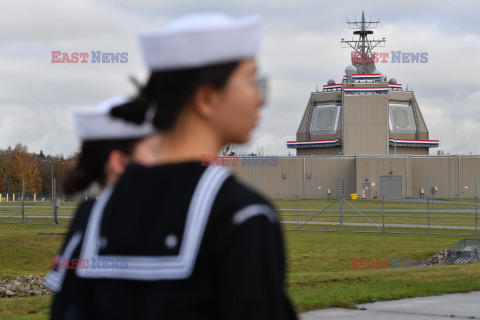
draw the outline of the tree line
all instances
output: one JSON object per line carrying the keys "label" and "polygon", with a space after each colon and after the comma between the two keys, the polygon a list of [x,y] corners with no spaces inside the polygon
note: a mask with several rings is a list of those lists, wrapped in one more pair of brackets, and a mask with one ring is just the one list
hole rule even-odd
{"label": "tree line", "polygon": [[[56,155],[45,155],[42,150],[38,153],[28,151],[28,147],[23,144],[19,143],[13,147],[9,146],[5,149],[0,149],[0,193],[4,195],[7,194],[22,194],[22,180],[25,179],[25,194],[36,194],[40,197],[50,197],[52,192],[52,177],[56,182],[56,195],[64,193],[62,182],[68,171],[73,168],[78,158],[79,152],[66,157],[62,154]],[[230,145],[226,145],[221,152],[224,156],[245,155],[242,150],[238,150],[238,146]],[[256,152],[251,152],[246,155],[253,156],[267,156],[269,148],[261,146],[257,148]]]}
{"label": "tree line", "polygon": [[75,164],[78,154],[74,154],[67,157],[63,155],[45,155],[42,150],[38,153],[28,151],[28,146],[19,143],[13,147],[9,146],[5,149],[0,149],[0,193],[19,194],[22,192],[22,182],[25,178],[25,194],[36,194],[40,196],[50,196],[52,192],[52,176],[56,181],[56,194],[63,193],[62,182],[66,174]]}

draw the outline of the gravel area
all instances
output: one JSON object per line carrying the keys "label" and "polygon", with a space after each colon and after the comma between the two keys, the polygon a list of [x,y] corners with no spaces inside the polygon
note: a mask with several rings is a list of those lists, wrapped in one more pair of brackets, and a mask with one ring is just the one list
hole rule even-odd
{"label": "gravel area", "polygon": [[447,257],[449,253],[448,249],[444,249],[434,255],[428,259],[427,265],[436,265]]}
{"label": "gravel area", "polygon": [[7,298],[16,296],[21,297],[43,295],[47,295],[53,293],[46,285],[46,277],[41,276],[37,275],[31,275],[27,276],[22,276],[24,277],[17,276],[16,279],[10,280],[0,280],[0,298]]}

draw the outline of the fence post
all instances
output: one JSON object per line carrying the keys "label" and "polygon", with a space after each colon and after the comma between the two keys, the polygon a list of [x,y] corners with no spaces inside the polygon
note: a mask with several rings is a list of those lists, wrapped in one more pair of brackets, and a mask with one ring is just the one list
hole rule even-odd
{"label": "fence post", "polygon": [[478,234],[478,198],[476,195],[475,200],[475,236],[479,235]]}
{"label": "fence post", "polygon": [[56,195],[56,179],[52,179],[52,200],[53,214],[54,224],[58,224],[57,216],[58,210]]}
{"label": "fence post", "polygon": [[25,211],[24,199],[25,187],[25,179],[22,179],[22,224],[24,223]]}
{"label": "fence post", "polygon": [[339,177],[338,186],[339,208],[340,206],[340,232],[343,232],[343,184],[342,177]]}
{"label": "fence post", "polygon": [[385,233],[385,200],[383,195],[382,198],[382,233]]}
{"label": "fence post", "polygon": [[430,234],[430,198],[431,197],[427,196],[427,208],[428,212],[427,216],[428,226],[428,234]]}
{"label": "fence post", "polygon": [[[297,199],[298,197],[298,178],[299,177],[295,178],[297,181]],[[290,194],[290,189],[289,192]],[[290,199],[291,199],[291,198],[290,197]]]}
{"label": "fence post", "polygon": [[297,193],[296,199],[297,199],[296,203],[297,215],[297,231],[299,228],[299,200],[298,195]]}

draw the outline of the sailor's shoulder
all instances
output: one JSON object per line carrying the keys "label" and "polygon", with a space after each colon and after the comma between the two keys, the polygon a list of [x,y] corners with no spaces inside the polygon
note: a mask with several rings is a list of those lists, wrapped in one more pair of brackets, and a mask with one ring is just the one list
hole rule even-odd
{"label": "sailor's shoulder", "polygon": [[231,176],[225,182],[219,192],[212,212],[220,219],[224,220],[226,219],[234,225],[241,225],[248,220],[255,217],[266,217],[271,223],[276,223],[278,219],[275,210],[272,206],[261,194],[237,180],[235,177]]}

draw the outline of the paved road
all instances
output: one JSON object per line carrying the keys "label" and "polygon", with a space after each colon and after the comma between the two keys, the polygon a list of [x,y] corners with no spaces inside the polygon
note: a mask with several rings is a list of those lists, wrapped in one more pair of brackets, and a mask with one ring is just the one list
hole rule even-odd
{"label": "paved road", "polygon": [[[410,198],[393,198],[391,199],[384,199],[387,201],[405,202],[422,203],[427,203],[427,199],[422,199],[414,198],[416,199]],[[439,200],[434,200],[430,199],[430,203],[436,203],[455,204],[469,204],[471,205],[476,203],[474,202],[459,201]],[[378,198],[376,199],[368,199],[371,200],[382,201],[382,199]],[[348,198],[347,201],[349,200]]]}
{"label": "paved road", "polygon": [[360,320],[395,320],[400,319],[423,320],[444,319],[448,318],[461,319],[480,319],[480,291],[468,293],[460,293],[437,296],[413,298],[391,301],[378,302],[358,305],[356,310],[350,309],[335,308],[313,311],[300,314],[300,320],[349,320],[353,319]]}
{"label": "paved road", "polygon": [[[384,209],[386,210],[378,209],[360,209],[357,211],[364,212],[381,212],[385,211],[386,213],[397,212],[405,213],[410,212],[425,213],[425,214],[429,211],[425,208],[426,209]],[[474,213],[477,211],[474,209],[434,209],[430,208],[430,213]],[[306,211],[310,211],[321,212],[323,209],[301,209],[297,210],[300,212]],[[327,209],[322,212],[339,212],[339,209]],[[296,213],[297,209],[282,209],[280,208],[276,211],[295,211]],[[345,209],[344,207],[343,212],[357,212],[356,210],[350,209]],[[480,206],[478,211],[480,214]]]}
{"label": "paved road", "polygon": [[[49,215],[37,216],[30,215],[27,213],[26,212],[25,217],[32,218],[52,218],[53,214]],[[20,218],[23,216],[20,214],[17,214],[13,215],[0,215],[0,218]],[[57,218],[62,219],[71,219],[75,217],[72,215],[70,216],[57,216]]]}

